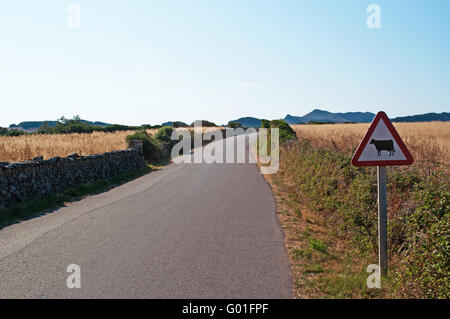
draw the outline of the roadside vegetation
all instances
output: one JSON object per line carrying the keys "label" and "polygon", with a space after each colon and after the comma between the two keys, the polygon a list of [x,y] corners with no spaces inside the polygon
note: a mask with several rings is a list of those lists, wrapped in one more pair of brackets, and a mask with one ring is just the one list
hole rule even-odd
{"label": "roadside vegetation", "polygon": [[[272,144],[271,146],[272,139],[271,132],[271,128],[279,128],[279,143],[281,144],[289,140],[296,139],[296,134],[294,130],[283,120],[273,120],[271,121],[263,119],[261,122],[261,128],[267,129],[267,139],[262,139],[261,141],[258,137],[257,144],[257,152],[261,157],[260,151],[262,150],[267,153],[268,156],[271,151]],[[271,165],[268,163],[264,165]]]}
{"label": "roadside vegetation", "polygon": [[162,143],[163,141],[157,138],[152,137],[148,132],[144,130],[140,130],[126,137],[127,142],[134,140],[141,140],[143,143],[143,152],[145,160],[149,162],[163,160],[165,156]]}
{"label": "roadside vegetation", "polygon": [[261,125],[262,129],[263,128],[269,129],[268,132],[270,136],[270,128],[278,128],[279,130],[280,143],[282,143],[286,141],[291,140],[296,138],[296,134],[294,130],[283,120],[274,120],[270,121],[266,120],[262,120]]}
{"label": "roadside vegetation", "polygon": [[286,235],[286,244],[293,270],[296,296],[302,298],[450,298],[450,171],[448,166],[449,134],[448,123],[394,123],[417,162],[409,167],[388,167],[388,202],[389,274],[382,282],[382,289],[368,289],[365,283],[369,274],[366,270],[369,264],[378,264],[376,168],[356,168],[351,165],[350,160],[368,125],[353,124],[335,125],[303,125],[293,126],[299,139],[286,141],[281,148],[279,172],[273,176],[266,176],[273,188],[278,202],[278,215]]}

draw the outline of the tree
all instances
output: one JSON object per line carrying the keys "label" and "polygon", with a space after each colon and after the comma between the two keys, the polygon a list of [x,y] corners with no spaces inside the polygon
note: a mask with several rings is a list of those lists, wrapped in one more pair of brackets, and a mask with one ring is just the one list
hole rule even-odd
{"label": "tree", "polygon": [[241,128],[242,126],[243,125],[239,122],[235,122],[231,121],[228,123],[228,127],[235,129],[237,128]]}
{"label": "tree", "polygon": [[[205,127],[216,127],[218,126],[214,123],[206,120],[202,120],[202,126]],[[195,123],[194,121],[190,126],[193,127]]]}
{"label": "tree", "polygon": [[61,117],[57,119],[57,121],[64,124],[68,122],[68,119],[64,117],[66,116],[61,116]]}

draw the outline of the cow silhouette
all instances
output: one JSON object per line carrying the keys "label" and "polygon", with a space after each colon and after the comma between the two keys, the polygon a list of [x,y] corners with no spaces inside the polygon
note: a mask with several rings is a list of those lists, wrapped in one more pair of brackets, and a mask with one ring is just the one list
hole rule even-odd
{"label": "cow silhouette", "polygon": [[381,152],[383,151],[387,151],[389,152],[389,156],[394,156],[395,154],[395,150],[393,142],[393,140],[378,140],[372,139],[370,142],[371,145],[372,143],[375,147],[377,151],[377,156],[381,156]]}

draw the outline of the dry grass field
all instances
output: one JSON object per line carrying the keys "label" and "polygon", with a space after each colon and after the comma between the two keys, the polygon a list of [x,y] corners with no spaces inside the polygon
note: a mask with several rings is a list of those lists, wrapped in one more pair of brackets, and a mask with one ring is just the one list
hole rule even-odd
{"label": "dry grass field", "polygon": [[[126,136],[132,134],[134,131],[117,131],[113,133],[98,132],[48,135],[44,134],[40,135],[36,134],[13,137],[5,136],[0,136],[0,161],[7,162],[15,162],[28,160],[38,156],[42,156],[46,159],[58,156],[64,157],[72,153],[77,153],[80,155],[85,155],[98,154],[118,150],[126,149],[127,145],[126,140]],[[151,128],[148,132],[153,135],[157,130]],[[204,127],[203,131],[217,128],[208,128]]]}
{"label": "dry grass field", "polygon": [[80,155],[85,155],[101,153],[117,150],[121,150],[126,148],[126,137],[132,131],[118,131],[113,133],[95,132],[88,134],[84,133],[76,134],[35,135],[25,135],[14,137],[8,137],[4,136],[0,137],[0,161],[12,162],[32,159],[37,156],[42,156],[46,159],[58,156],[64,157],[72,153],[77,153]]}
{"label": "dry grass field", "polygon": [[[450,163],[450,122],[425,122],[421,123],[393,123],[395,127],[412,154],[417,163],[422,163],[425,161],[444,163]],[[359,145],[370,124],[334,124],[312,125],[292,125],[293,129],[296,131],[298,138],[311,140],[313,146],[332,147],[342,151],[347,151],[352,150]]]}

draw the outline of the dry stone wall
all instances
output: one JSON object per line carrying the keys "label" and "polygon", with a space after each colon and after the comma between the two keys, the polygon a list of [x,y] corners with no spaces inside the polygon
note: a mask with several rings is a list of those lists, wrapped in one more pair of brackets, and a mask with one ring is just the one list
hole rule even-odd
{"label": "dry stone wall", "polygon": [[145,162],[142,154],[142,150],[139,146],[128,150],[116,151],[96,155],[82,156],[75,154],[70,155],[64,158],[58,157],[46,160],[39,157],[29,161],[13,163],[0,162],[0,209],[4,208],[16,203],[35,197],[40,197],[57,193],[79,184],[90,182],[96,180],[109,178],[145,167]]}

